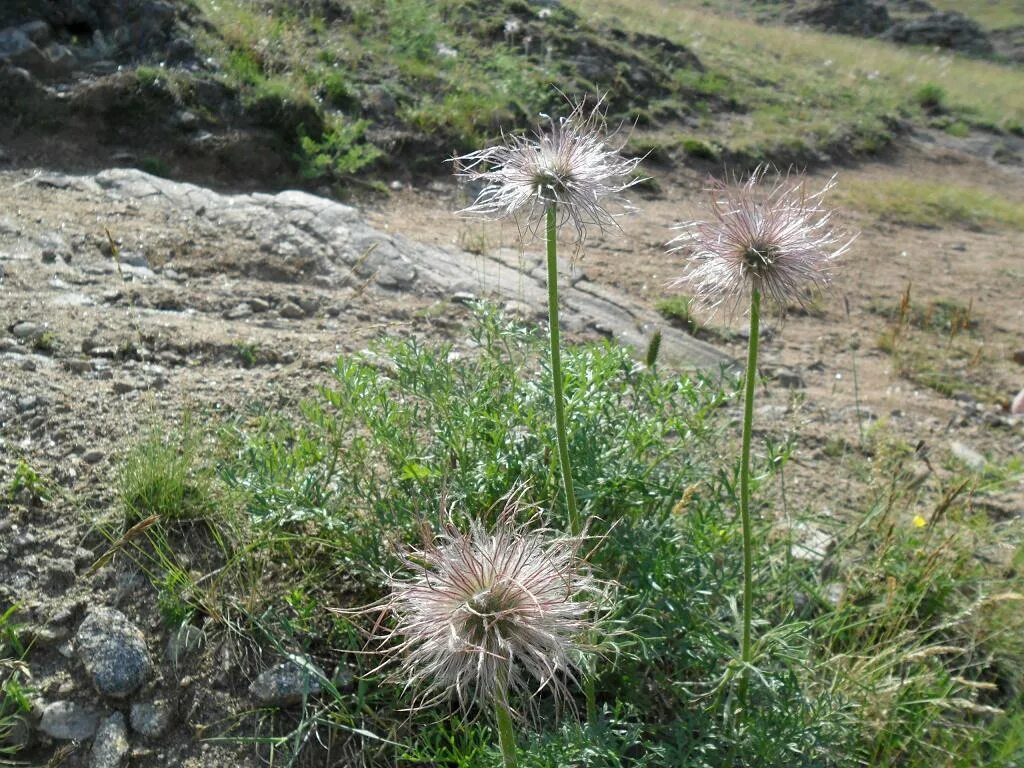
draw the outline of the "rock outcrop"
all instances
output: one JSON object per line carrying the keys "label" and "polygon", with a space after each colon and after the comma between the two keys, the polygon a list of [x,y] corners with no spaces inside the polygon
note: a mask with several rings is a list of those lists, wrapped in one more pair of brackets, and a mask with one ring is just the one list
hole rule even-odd
{"label": "rock outcrop", "polygon": [[817,0],[809,4],[797,6],[788,16],[792,21],[801,22],[831,32],[864,36],[872,36],[880,34],[890,28],[892,21],[884,4],[870,0]]}
{"label": "rock outcrop", "polygon": [[[297,279],[337,287],[371,284],[386,291],[408,291],[435,296],[493,296],[539,310],[547,306],[546,273],[541,255],[507,248],[482,256],[451,248],[429,246],[369,227],[355,208],[303,192],[289,191],[276,194],[224,195],[205,188],[152,176],[138,170],[116,169],[90,177],[63,177],[59,182],[114,199],[159,209],[168,219],[197,221],[200,225],[235,232],[252,244],[252,253],[237,266],[246,275],[266,280],[289,281]],[[731,361],[715,347],[665,325],[656,312],[644,309],[615,289],[594,283],[567,262],[562,264],[564,322],[569,329],[596,332],[642,351],[655,327],[662,327],[662,357],[686,366],[714,369]],[[302,317],[308,313],[297,305]]]}
{"label": "rock outcrop", "polygon": [[914,18],[899,22],[894,25],[884,33],[883,38],[906,44],[933,46],[949,49],[980,56],[989,56],[995,51],[991,41],[979,25],[971,19],[958,12],[934,12],[922,18]]}

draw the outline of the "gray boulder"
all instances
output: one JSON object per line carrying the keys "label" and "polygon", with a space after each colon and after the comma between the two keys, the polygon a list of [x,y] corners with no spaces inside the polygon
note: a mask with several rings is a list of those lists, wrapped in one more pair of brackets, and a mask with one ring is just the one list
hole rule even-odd
{"label": "gray boulder", "polygon": [[18,68],[22,68],[38,78],[45,79],[64,76],[70,73],[76,63],[75,57],[69,48],[53,43],[42,50],[33,40],[32,34],[41,39],[35,29],[13,28],[0,29],[0,65],[5,64]]}
{"label": "gray boulder", "polygon": [[52,30],[49,24],[43,20],[39,19],[21,25],[17,28],[26,35],[32,42],[38,46],[45,46],[52,41]]}
{"label": "gray boulder", "polygon": [[[354,285],[389,293],[399,291],[430,295],[475,294],[536,308],[547,307],[546,264],[541,254],[510,247],[480,256],[449,247],[434,247],[375,229],[354,208],[300,191],[287,191],[276,194],[222,195],[212,190],[160,178],[132,169],[107,170],[89,179],[63,177],[68,184],[95,191],[97,187],[115,201],[134,200],[145,207],[161,209],[166,216],[195,218],[200,223],[215,221],[221,231],[236,232],[259,245],[236,268],[245,275],[271,281],[337,286]],[[643,353],[655,329],[662,331],[661,361],[713,371],[733,365],[732,359],[714,347],[666,324],[659,314],[640,305],[613,287],[589,281],[567,260],[559,265],[563,287],[563,320],[567,328],[595,331]]]}
{"label": "gray boulder", "polygon": [[23,61],[39,53],[39,49],[25,32],[17,28],[0,29],[0,60],[18,66],[23,66]]}

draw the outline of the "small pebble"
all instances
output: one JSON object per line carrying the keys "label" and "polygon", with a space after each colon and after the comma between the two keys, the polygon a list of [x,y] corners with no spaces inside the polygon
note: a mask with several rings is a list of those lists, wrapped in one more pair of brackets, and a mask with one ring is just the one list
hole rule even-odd
{"label": "small pebble", "polygon": [[43,327],[37,323],[26,321],[15,323],[10,329],[13,336],[18,339],[25,340],[29,340],[40,336],[43,332]]}
{"label": "small pebble", "polygon": [[95,464],[99,462],[104,458],[104,454],[101,450],[95,449],[91,449],[84,453],[82,457],[83,461],[89,464]]}
{"label": "small pebble", "polygon": [[325,677],[323,672],[309,662],[309,667],[287,660],[261,673],[250,686],[250,693],[261,704],[271,706],[285,706],[300,703],[306,698],[318,694],[321,689],[319,679]]}
{"label": "small pebble", "polygon": [[285,302],[278,310],[281,317],[288,319],[300,319],[306,317],[306,312],[297,304],[293,302]]}

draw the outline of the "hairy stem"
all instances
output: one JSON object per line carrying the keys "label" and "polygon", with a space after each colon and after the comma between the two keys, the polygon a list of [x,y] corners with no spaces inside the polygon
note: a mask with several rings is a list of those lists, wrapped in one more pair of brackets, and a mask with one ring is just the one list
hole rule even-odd
{"label": "hairy stem", "polygon": [[[549,204],[546,213],[546,224],[550,358],[557,439],[559,455],[559,463],[565,495],[570,531],[573,536],[578,536],[582,529],[576,502],[570,463],[565,422],[565,408],[561,367],[558,292],[557,251],[557,213],[555,204]],[[593,725],[597,719],[596,693],[593,676],[588,664],[584,679],[587,719]]]}
{"label": "hairy stem", "polygon": [[749,666],[752,655],[753,551],[753,536],[750,509],[750,458],[752,433],[754,389],[756,381],[759,331],[760,292],[754,287],[751,298],[750,321],[747,364],[745,376],[744,413],[740,473],[740,509],[743,543],[743,597],[742,618],[743,622],[741,656],[744,667],[741,677],[739,692],[741,706],[746,707]]}
{"label": "hairy stem", "polygon": [[507,691],[504,687],[495,700],[495,715],[503,761],[504,768],[516,768],[517,764],[516,749],[514,730],[507,700]]}
{"label": "hairy stem", "polygon": [[547,207],[547,250],[550,357],[559,461],[565,495],[571,534],[575,537],[582,530],[577,509],[570,464],[565,421],[565,410],[561,367],[558,290],[556,205],[552,204]]}

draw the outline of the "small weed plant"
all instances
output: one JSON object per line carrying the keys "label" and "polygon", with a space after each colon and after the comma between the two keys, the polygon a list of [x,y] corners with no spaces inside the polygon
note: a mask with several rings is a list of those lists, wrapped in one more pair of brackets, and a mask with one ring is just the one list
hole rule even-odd
{"label": "small weed plant", "polygon": [[701,325],[695,314],[693,301],[689,296],[677,295],[660,300],[655,307],[665,317],[673,323],[694,335],[701,329]]}
{"label": "small weed plant", "polygon": [[946,105],[947,97],[946,91],[940,86],[933,83],[927,83],[919,88],[914,95],[915,102],[922,108],[930,112],[938,112],[943,111]]}
{"label": "small weed plant", "polygon": [[32,348],[36,351],[45,354],[50,354],[57,350],[59,346],[59,337],[52,331],[45,331],[32,339]]}
{"label": "small weed plant", "polygon": [[384,152],[365,140],[366,121],[345,122],[339,119],[333,119],[329,124],[327,130],[322,138],[317,140],[307,136],[302,136],[299,143],[301,151],[298,158],[301,174],[308,179],[326,178],[333,179],[348,177],[377,160]]}
{"label": "small weed plant", "polygon": [[6,758],[13,758],[28,744],[30,732],[29,719],[32,708],[29,698],[29,670],[24,661],[27,651],[20,638],[20,628],[14,619],[20,606],[12,605],[0,614],[0,765],[15,764],[6,762]]}
{"label": "small weed plant", "polygon": [[45,477],[37,470],[32,467],[26,460],[22,459],[18,463],[5,490],[5,494],[8,500],[14,500],[25,498],[33,503],[48,500],[52,492],[52,487]]}

